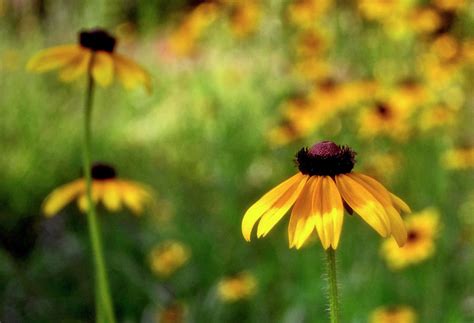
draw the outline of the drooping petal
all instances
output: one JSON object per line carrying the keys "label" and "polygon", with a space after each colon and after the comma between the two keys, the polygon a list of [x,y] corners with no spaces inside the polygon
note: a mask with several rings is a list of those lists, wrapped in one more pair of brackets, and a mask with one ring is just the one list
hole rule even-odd
{"label": "drooping petal", "polygon": [[145,203],[146,197],[145,192],[138,187],[133,184],[125,182],[126,181],[121,181],[121,192],[123,201],[126,206],[136,215],[140,215],[143,211]]}
{"label": "drooping petal", "polygon": [[287,212],[295,202],[298,197],[303,189],[309,177],[305,175],[299,182],[294,184],[273,204],[271,208],[266,211],[261,218],[257,230],[257,237],[263,237],[269,233],[272,228],[276,225]]}
{"label": "drooping petal", "polygon": [[51,193],[47,196],[43,203],[42,208],[45,216],[50,217],[58,213],[62,208],[73,200],[83,191],[85,186],[83,180],[79,179],[67,184],[62,186],[56,189]]}
{"label": "drooping petal", "polygon": [[289,235],[289,240],[290,248],[295,246],[298,250],[309,237],[314,229],[315,225],[312,215],[312,202],[314,185],[318,177],[312,176],[306,183],[292,210],[290,221],[288,229]]}
{"label": "drooping petal", "polygon": [[151,91],[151,78],[149,74],[141,67],[137,64],[131,60],[123,56],[114,53],[115,70],[121,82],[125,88],[130,90],[142,84],[150,94]]}
{"label": "drooping petal", "polygon": [[87,72],[88,67],[91,59],[92,53],[88,50],[81,48],[77,56],[61,69],[59,76],[60,79],[65,82],[70,82],[75,80]]}
{"label": "drooping petal", "polygon": [[92,69],[92,74],[96,82],[100,85],[104,87],[108,86],[112,82],[114,74],[114,61],[111,54],[104,51],[98,51],[94,54],[94,58]]}
{"label": "drooping petal", "polygon": [[110,211],[116,211],[120,209],[121,208],[120,191],[120,187],[115,180],[109,180],[104,183],[104,191],[103,189],[102,199],[105,207]]}
{"label": "drooping petal", "polygon": [[256,222],[275,204],[277,200],[291,188],[295,185],[299,184],[305,176],[300,173],[298,173],[293,176],[277,186],[268,192],[250,207],[246,212],[243,218],[242,223],[242,233],[244,237],[249,242],[251,237],[251,232]]}
{"label": "drooping petal", "polygon": [[344,200],[354,211],[362,217],[365,222],[366,222],[383,237],[389,236],[391,232],[390,227],[390,222],[384,208],[378,200],[365,188],[353,179],[345,174],[336,175],[336,185]]}
{"label": "drooping petal", "polygon": [[77,45],[64,45],[46,49],[41,51],[35,55],[28,61],[27,66],[27,70],[34,72],[44,72],[48,71],[65,66],[71,61],[81,54],[81,47]]}
{"label": "drooping petal", "polygon": [[412,212],[410,208],[404,201],[394,194],[392,193],[390,193],[390,194],[393,204],[396,209],[405,213],[410,213]]}
{"label": "drooping petal", "polygon": [[347,175],[356,181],[369,191],[382,205],[384,207],[389,219],[392,233],[399,246],[404,245],[407,239],[407,231],[405,227],[404,223],[399,213],[393,205],[392,200],[390,194],[383,185],[374,179],[368,176],[361,174],[356,173],[352,173]]}
{"label": "drooping petal", "polygon": [[329,241],[333,249],[337,249],[342,228],[343,220],[343,214],[344,212],[342,199],[336,185],[331,177],[327,176],[323,176],[321,180],[321,190],[322,198],[321,207],[325,237],[327,241]]}

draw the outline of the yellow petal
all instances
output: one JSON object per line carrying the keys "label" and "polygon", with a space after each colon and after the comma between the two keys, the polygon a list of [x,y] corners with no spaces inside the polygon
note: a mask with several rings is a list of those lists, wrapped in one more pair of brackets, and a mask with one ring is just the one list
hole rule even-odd
{"label": "yellow petal", "polygon": [[269,233],[272,228],[276,225],[291,207],[295,202],[305,185],[309,176],[303,175],[300,181],[293,184],[263,215],[258,225],[257,232],[257,237],[263,237]]}
{"label": "yellow petal", "polygon": [[389,219],[391,230],[392,233],[399,246],[404,245],[407,239],[407,231],[404,223],[398,211],[394,208],[390,194],[381,183],[370,177],[362,174],[352,173],[347,175],[356,181],[369,191],[383,206]]}
{"label": "yellow petal", "polygon": [[412,212],[410,208],[404,201],[394,194],[392,193],[390,193],[391,198],[394,205],[397,209],[404,212],[405,213],[410,213]]}
{"label": "yellow petal", "polygon": [[365,222],[366,222],[383,237],[387,237],[390,233],[390,223],[384,208],[370,192],[353,179],[345,174],[336,175],[336,185],[344,200],[354,211],[362,217]]}
{"label": "yellow petal", "polygon": [[[93,181],[92,186],[92,198],[95,205],[98,201],[102,193],[102,183],[99,181]],[[88,208],[86,189],[84,183],[84,190],[79,197],[77,201],[78,206],[80,210],[84,213],[87,211],[87,206]]]}
{"label": "yellow petal", "polygon": [[64,45],[46,49],[41,51],[35,55],[28,61],[27,66],[27,70],[34,72],[44,72],[48,71],[65,66],[77,56],[81,54],[81,47],[77,45]]}
{"label": "yellow petal", "polygon": [[325,231],[325,227],[323,221],[323,212],[322,205],[323,201],[322,180],[322,176],[317,176],[318,180],[315,184],[315,187],[313,191],[313,196],[312,213],[315,220],[315,224],[318,235],[322,245],[324,249],[328,249],[331,244],[331,240],[327,239],[327,235]]}
{"label": "yellow petal", "polygon": [[83,180],[79,179],[58,188],[48,195],[43,203],[42,208],[45,216],[50,217],[58,213],[62,208],[73,200],[84,190],[85,186]]}
{"label": "yellow petal", "polygon": [[337,249],[342,228],[343,220],[343,214],[344,212],[342,199],[336,185],[331,177],[325,175],[321,180],[321,191],[322,197],[321,208],[323,221],[324,231],[326,238],[330,243],[333,249]]}
{"label": "yellow petal", "polygon": [[288,229],[289,231],[289,241],[290,247],[295,246],[298,250],[308,238],[314,229],[315,224],[313,219],[311,218],[312,212],[312,203],[314,184],[318,178],[314,176],[309,178],[305,185],[292,210]]}
{"label": "yellow petal", "polygon": [[113,212],[118,210],[121,208],[121,204],[119,187],[116,182],[115,180],[110,180],[105,182],[104,185],[104,189],[102,197],[104,205],[108,210]]}
{"label": "yellow petal", "polygon": [[243,218],[242,223],[242,233],[244,237],[247,241],[250,241],[251,233],[252,229],[255,224],[273,205],[276,201],[296,183],[298,183],[305,177],[301,173],[297,173],[297,174],[288,179],[274,188],[268,192],[250,207],[246,212]]}
{"label": "yellow petal", "polygon": [[146,193],[138,186],[132,183],[125,182],[124,180],[120,182],[121,189],[121,193],[122,199],[125,205],[136,215],[138,215],[143,212],[144,207],[147,197]]}
{"label": "yellow petal", "polygon": [[139,85],[143,85],[150,94],[151,90],[151,79],[149,74],[142,68],[137,64],[131,60],[121,55],[115,54],[114,57],[115,67],[115,71],[124,87],[129,90],[133,89]]}
{"label": "yellow petal", "polygon": [[81,49],[78,55],[65,66],[61,70],[59,77],[62,81],[66,82],[70,82],[75,80],[79,77],[86,73],[89,65],[90,60],[92,55],[90,51],[85,49]]}
{"label": "yellow petal", "polygon": [[100,85],[104,87],[110,85],[113,79],[114,73],[114,61],[111,54],[107,52],[103,51],[97,51],[94,55],[93,59],[94,59],[93,63],[92,72],[93,77],[96,82]]}

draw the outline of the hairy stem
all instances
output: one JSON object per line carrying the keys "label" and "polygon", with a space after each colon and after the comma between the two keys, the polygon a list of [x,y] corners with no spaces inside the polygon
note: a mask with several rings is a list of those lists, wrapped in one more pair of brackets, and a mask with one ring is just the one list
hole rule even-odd
{"label": "hairy stem", "polygon": [[330,247],[330,248],[326,250],[327,269],[328,281],[328,292],[330,315],[330,323],[338,323],[339,321],[338,315],[339,315],[338,289],[337,281],[336,266],[335,250]]}

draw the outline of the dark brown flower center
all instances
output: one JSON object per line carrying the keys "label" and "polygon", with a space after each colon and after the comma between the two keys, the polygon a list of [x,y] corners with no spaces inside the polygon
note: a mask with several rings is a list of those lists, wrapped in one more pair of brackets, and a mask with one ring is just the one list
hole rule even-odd
{"label": "dark brown flower center", "polygon": [[94,30],[82,31],[79,34],[79,42],[81,46],[90,49],[94,51],[100,51],[113,52],[116,44],[116,39],[104,30],[100,29],[92,29]]}
{"label": "dark brown flower center", "polygon": [[417,240],[418,240],[419,236],[418,232],[414,231],[409,231],[407,237],[407,242],[413,242]]}
{"label": "dark brown flower center", "polygon": [[339,146],[330,141],[322,141],[312,146],[310,149],[306,148],[302,148],[296,155],[296,163],[301,173],[308,175],[333,176],[351,172],[355,164],[355,157],[356,153],[353,150],[346,146]]}
{"label": "dark brown flower center", "polygon": [[96,180],[104,180],[111,179],[116,177],[116,173],[115,169],[111,166],[106,164],[100,163],[96,163],[92,166],[91,170],[91,174],[93,179]]}
{"label": "dark brown flower center", "polygon": [[392,113],[390,106],[387,105],[387,104],[380,102],[378,104],[377,102],[376,108],[377,114],[383,118],[386,119],[390,118],[390,117]]}

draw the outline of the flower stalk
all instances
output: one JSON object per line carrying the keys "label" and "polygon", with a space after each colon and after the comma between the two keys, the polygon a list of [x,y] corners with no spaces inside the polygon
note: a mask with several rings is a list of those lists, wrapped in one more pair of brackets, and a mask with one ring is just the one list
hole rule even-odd
{"label": "flower stalk", "polygon": [[93,103],[94,87],[95,86],[92,74],[92,69],[94,58],[94,53],[89,63],[87,74],[88,82],[86,92],[86,97],[84,109],[84,126],[83,149],[83,168],[86,185],[87,211],[87,218],[88,228],[93,257],[95,275],[96,307],[96,316],[97,322],[101,322],[114,323],[115,321],[113,306],[109,291],[108,280],[104,258],[101,238],[100,233],[100,228],[92,195],[91,153],[91,120]]}
{"label": "flower stalk", "polygon": [[328,282],[328,294],[330,317],[330,323],[339,323],[339,310],[338,287],[337,282],[336,263],[335,250],[331,247],[326,250],[327,272],[328,278],[327,276]]}

